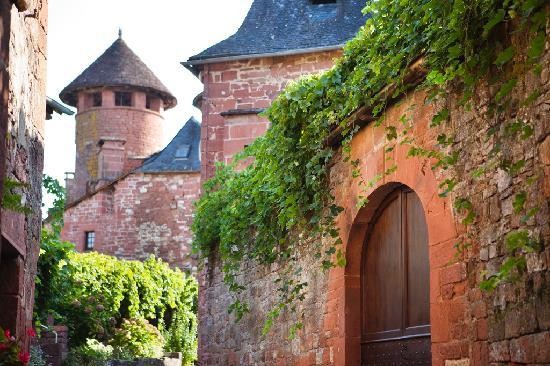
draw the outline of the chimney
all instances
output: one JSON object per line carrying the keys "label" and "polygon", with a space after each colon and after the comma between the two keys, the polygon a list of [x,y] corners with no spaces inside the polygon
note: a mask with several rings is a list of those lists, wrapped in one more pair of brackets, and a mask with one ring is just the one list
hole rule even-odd
{"label": "chimney", "polygon": [[100,149],[98,157],[98,176],[99,180],[104,180],[111,181],[117,178],[123,174],[126,157],[125,144],[126,140],[118,138],[112,138],[104,137],[99,140],[98,145]]}

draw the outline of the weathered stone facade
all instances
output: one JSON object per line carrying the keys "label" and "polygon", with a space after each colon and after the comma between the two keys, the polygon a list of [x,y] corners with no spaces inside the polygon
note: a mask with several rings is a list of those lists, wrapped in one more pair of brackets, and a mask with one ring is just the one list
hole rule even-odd
{"label": "weathered stone facade", "polygon": [[193,205],[200,191],[199,133],[200,125],[191,118],[167,147],[161,148],[164,122],[163,111],[176,105],[176,99],[120,37],[79,76],[60,93],[61,99],[77,107],[76,124],[76,157],[74,178],[66,178],[67,200],[62,238],[75,244],[78,251],[92,250],[126,259],[144,260],[153,255],[164,260],[170,264],[188,271],[196,270],[190,251],[192,235],[190,229]]}
{"label": "weathered stone facade", "polygon": [[85,232],[96,232],[94,250],[122,258],[144,260],[153,254],[174,266],[191,271],[195,265],[190,255],[190,245],[192,236],[190,229],[192,217],[193,203],[198,197],[200,189],[200,173],[186,173],[149,174],[134,172],[102,188],[95,193],[71,204],[67,208],[64,216],[63,239],[74,243],[79,251],[85,251]]}
{"label": "weathered stone facade", "polygon": [[[201,365],[359,365],[361,361],[361,291],[363,251],[376,210],[393,189],[403,184],[414,191],[422,203],[428,230],[430,294],[431,349],[433,365],[498,365],[521,364],[536,365],[550,363],[550,269],[549,225],[550,137],[550,54],[547,40],[541,77],[528,73],[521,78],[514,93],[522,101],[536,89],[542,93],[530,107],[515,107],[512,114],[488,121],[485,117],[489,94],[494,88],[480,82],[472,112],[458,105],[459,96],[454,94],[445,102],[451,112],[450,122],[444,128],[455,135],[455,149],[461,153],[458,165],[449,171],[432,171],[430,162],[420,158],[407,157],[409,146],[397,144],[394,150],[389,152],[384,127],[390,125],[402,131],[401,115],[409,115],[413,125],[410,134],[422,148],[433,148],[440,130],[428,127],[437,107],[425,103],[425,95],[422,91],[412,92],[386,109],[383,126],[366,125],[356,134],[352,142],[352,160],[358,159],[363,178],[368,181],[395,164],[399,167],[367,192],[369,203],[359,210],[355,207],[361,193],[358,180],[352,178],[350,165],[337,156],[331,169],[331,183],[337,203],[345,209],[337,221],[347,258],[347,266],[324,273],[304,242],[299,266],[303,268],[301,280],[309,284],[306,298],[293,314],[283,313],[267,336],[261,334],[263,320],[277,299],[277,290],[273,281],[281,269],[275,266],[269,268],[248,263],[243,267],[241,281],[247,286],[243,296],[251,305],[251,312],[236,324],[226,310],[234,299],[225,286],[215,254],[211,257],[203,274],[199,303],[200,325],[199,353]],[[494,273],[506,257],[504,235],[520,226],[519,217],[513,213],[512,202],[515,194],[523,190],[529,193],[528,208],[539,206],[538,214],[522,226],[540,240],[542,247],[527,255],[527,267],[516,283],[505,283],[492,292],[481,292],[479,285],[485,273]],[[228,106],[221,106],[223,98],[232,93],[230,85],[222,83],[223,73],[217,78],[206,79],[203,134],[205,149],[203,175],[212,175],[210,161],[224,159],[222,139],[227,130],[218,111],[233,108],[236,98],[230,99]],[[466,228],[461,223],[461,215],[453,211],[452,198],[439,197],[440,183],[454,174],[462,182],[452,195],[469,199],[478,213],[474,223]],[[502,141],[504,157],[525,160],[525,165],[514,179],[503,171],[489,170],[474,180],[471,173],[488,161],[492,148]],[[498,141],[496,135],[487,138],[490,128],[514,117],[527,121],[534,127],[534,135],[526,140]],[[304,324],[294,340],[288,340],[289,329],[298,320]],[[469,243],[464,252],[458,255],[455,243]],[[525,186],[530,177],[539,177],[536,184]],[[221,98],[215,103],[209,100],[214,96]],[[218,84],[211,89],[209,83]]]}
{"label": "weathered stone facade", "polygon": [[269,106],[271,102],[289,82],[305,74],[311,74],[328,69],[333,65],[333,60],[341,54],[341,50],[333,50],[295,55],[257,58],[241,60],[212,63],[203,66],[200,77],[204,85],[202,108],[203,119],[201,136],[202,176],[203,180],[209,178],[215,173],[215,162],[229,162],[234,155],[266,131],[269,125],[267,120],[257,115],[260,111]]}
{"label": "weathered stone facade", "polygon": [[[146,109],[146,94],[142,92],[133,92],[134,103],[133,107],[118,107],[114,105],[115,101],[114,90],[105,88],[96,92],[102,93],[102,106],[94,107],[86,105],[86,97],[94,91],[79,92],[78,113],[76,117],[76,150],[75,179],[68,187],[70,199],[77,199],[93,190],[98,181],[113,179],[131,170],[140,164],[143,159],[158,151],[162,148],[163,127],[164,119],[159,110]],[[111,163],[111,169],[104,169],[104,164],[113,162],[101,159],[101,151],[109,148],[108,143],[119,142],[119,148],[110,149],[120,151],[111,159],[119,162],[118,167]]]}
{"label": "weathered stone facade", "polygon": [[41,223],[41,188],[43,164],[43,141],[46,106],[45,86],[46,68],[47,0],[14,1],[2,0],[0,4],[0,69],[2,80],[0,84],[0,117],[2,146],[0,160],[2,160],[0,177],[26,184],[25,188],[18,189],[17,193],[22,195],[24,205],[31,209],[31,213],[25,214],[4,210],[0,212],[1,237],[0,250],[0,326],[10,329],[26,348],[30,342],[25,331],[32,326],[34,295],[34,284],[39,248],[39,242]]}

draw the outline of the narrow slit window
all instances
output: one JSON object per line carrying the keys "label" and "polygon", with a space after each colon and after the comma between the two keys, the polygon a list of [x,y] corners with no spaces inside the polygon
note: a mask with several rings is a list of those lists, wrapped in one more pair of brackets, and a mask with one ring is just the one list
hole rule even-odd
{"label": "narrow slit window", "polygon": [[90,251],[94,249],[95,243],[95,232],[91,231],[87,231],[89,232],[85,232],[85,249],[86,251]]}
{"label": "narrow slit window", "polygon": [[149,96],[146,96],[146,109],[151,110],[152,108],[152,100],[153,98]]}
{"label": "narrow slit window", "polygon": [[115,92],[115,106],[132,106],[132,93],[128,92]]}
{"label": "narrow slit window", "polygon": [[336,0],[311,0],[311,3],[315,5],[326,4],[334,4],[338,1]]}

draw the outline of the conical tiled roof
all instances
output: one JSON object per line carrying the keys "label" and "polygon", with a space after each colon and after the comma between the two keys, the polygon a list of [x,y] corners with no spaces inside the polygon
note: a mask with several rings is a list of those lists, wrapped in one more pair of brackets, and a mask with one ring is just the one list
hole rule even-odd
{"label": "conical tiled roof", "polygon": [[122,38],[119,37],[101,56],[86,69],[59,94],[62,101],[69,105],[76,106],[77,100],[77,92],[84,89],[107,86],[114,87],[133,87],[158,96],[163,100],[165,109],[173,107],[177,104],[177,100],[163,84],[136,54],[130,49]]}

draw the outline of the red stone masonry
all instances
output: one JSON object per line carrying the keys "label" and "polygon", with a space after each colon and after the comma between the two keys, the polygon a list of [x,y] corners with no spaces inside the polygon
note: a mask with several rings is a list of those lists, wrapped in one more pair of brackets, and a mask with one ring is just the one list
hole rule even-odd
{"label": "red stone masonry", "polygon": [[102,188],[97,192],[68,207],[65,212],[62,238],[75,244],[78,251],[85,251],[85,232],[95,232],[95,243],[94,250],[121,258],[142,260],[146,259],[152,254],[166,261],[171,265],[187,270],[196,270],[190,251],[192,236],[190,227],[193,213],[193,203],[198,197],[200,189],[200,173],[179,173],[147,174],[135,172],[128,175],[113,183]]}
{"label": "red stone masonry", "polygon": [[[204,65],[200,77],[204,84],[202,111],[203,116],[201,138],[202,176],[203,180],[213,176],[215,169],[215,162],[221,161],[226,162],[230,161],[234,154],[240,151],[256,138],[264,134],[269,125],[268,121],[250,112],[268,107],[272,101],[289,82],[306,74],[310,74],[322,71],[332,67],[334,58],[342,54],[340,50],[330,51],[289,56],[267,57],[248,60],[222,62]],[[225,112],[238,110],[228,116]]]}
{"label": "red stone masonry", "polygon": [[[112,89],[105,88],[98,90],[89,90],[79,93],[78,112],[76,116],[76,148],[75,179],[73,185],[70,189],[70,201],[78,199],[91,190],[88,182],[93,182],[101,178],[99,174],[100,163],[98,159],[102,141],[117,140],[123,142],[124,153],[123,157],[124,161],[123,168],[117,172],[111,172],[117,176],[132,169],[132,164],[129,160],[133,158],[144,158],[160,150],[162,139],[164,119],[159,110],[145,109],[146,94],[142,92],[132,91],[132,107],[115,106],[114,93]],[[91,107],[87,99],[88,95],[93,92],[102,92],[102,105],[98,107]],[[156,98],[157,104],[162,102]]]}
{"label": "red stone masonry", "polygon": [[[367,125],[356,134],[351,142],[352,160],[358,159],[363,179],[368,181],[395,164],[399,168],[363,193],[358,180],[352,178],[352,167],[337,153],[330,171],[330,183],[337,202],[344,209],[337,222],[346,253],[347,266],[324,272],[306,242],[300,246],[298,266],[303,269],[299,280],[308,283],[306,298],[298,306],[295,312],[283,312],[267,336],[262,335],[262,321],[278,300],[276,280],[278,265],[262,266],[252,262],[243,263],[238,281],[247,287],[238,297],[250,304],[250,311],[238,324],[226,308],[235,300],[224,283],[215,251],[202,275],[199,302],[199,365],[327,365],[356,366],[361,364],[361,278],[362,258],[369,226],[378,207],[391,190],[404,184],[419,196],[424,212],[428,231],[430,309],[432,365],[438,366],[550,365],[550,210],[550,51],[547,41],[540,76],[529,72],[519,78],[513,96],[522,101],[536,89],[541,95],[528,107],[517,107],[512,117],[530,122],[535,132],[527,141],[503,142],[487,135],[495,121],[485,119],[490,86],[480,81],[473,108],[469,110],[460,105],[460,95],[451,94],[445,102],[450,112],[450,121],[439,130],[428,127],[437,107],[425,103],[425,92],[411,92],[385,111],[382,126]],[[245,68],[236,73],[257,77],[269,85],[266,68],[263,60],[211,65],[205,72],[204,136],[203,149],[204,177],[212,174],[213,162],[231,157],[240,132],[232,132],[232,118],[223,118],[219,112],[247,104],[246,108],[259,106],[252,103],[247,85],[228,81],[236,77],[234,69]],[[433,148],[439,133],[454,134],[455,149],[461,153],[457,166],[446,171],[432,171],[430,161],[407,157],[409,146],[397,144],[393,151],[388,151],[384,126],[395,126],[400,136],[403,114],[410,116],[412,127],[410,134],[420,147]],[[502,284],[493,292],[481,292],[480,283],[485,273],[494,274],[506,257],[505,235],[518,227],[525,228],[542,243],[541,247],[526,256],[526,267],[516,282]],[[497,143],[504,143],[503,152],[515,160],[524,159],[526,164],[515,178],[502,170],[490,171],[475,180],[471,173],[491,159],[490,152]],[[538,205],[539,212],[526,223],[520,223],[518,215],[513,214],[513,197],[524,189],[529,195],[529,209]],[[474,224],[466,228],[461,223],[462,216],[453,211],[453,200],[457,197],[469,198],[477,214]],[[453,197],[439,197],[440,183],[456,173],[464,183],[457,185]],[[298,320],[304,324],[294,340],[288,340],[289,330]],[[368,205],[358,211],[356,203],[364,193],[369,199]],[[454,246],[458,243],[470,244],[461,255]],[[537,184],[526,187],[525,181],[538,176]],[[241,100],[233,91],[245,89]],[[250,71],[252,63],[264,71]],[[245,134],[240,143],[244,144],[250,135]]]}
{"label": "red stone masonry", "polygon": [[26,185],[16,192],[22,196],[31,213],[23,214],[7,210],[0,210],[0,326],[10,330],[17,339],[22,341],[23,349],[28,350],[29,342],[26,330],[33,326],[34,283],[39,252],[39,243],[41,224],[41,195],[43,163],[44,123],[46,115],[46,91],[45,84],[46,76],[47,0],[0,0],[0,93],[0,141],[4,148],[0,149],[1,169],[0,178],[8,178]]}

